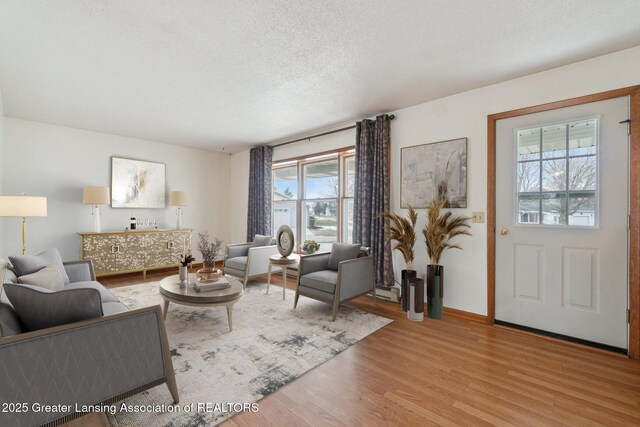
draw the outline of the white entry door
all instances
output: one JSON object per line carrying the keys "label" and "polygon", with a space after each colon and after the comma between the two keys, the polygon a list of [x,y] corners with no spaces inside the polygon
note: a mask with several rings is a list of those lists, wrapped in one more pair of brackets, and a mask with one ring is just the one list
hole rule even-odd
{"label": "white entry door", "polygon": [[619,122],[628,119],[628,96],[609,100],[496,121],[496,217],[495,320],[626,350],[628,346],[627,313],[628,302],[628,126]]}

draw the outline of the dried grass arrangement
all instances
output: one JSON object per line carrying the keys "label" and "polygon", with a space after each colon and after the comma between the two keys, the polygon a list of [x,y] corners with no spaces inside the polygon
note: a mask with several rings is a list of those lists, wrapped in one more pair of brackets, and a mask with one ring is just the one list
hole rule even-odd
{"label": "dried grass arrangement", "polygon": [[390,223],[388,227],[389,239],[396,242],[393,248],[400,251],[404,258],[407,270],[413,270],[414,248],[416,241],[416,236],[415,227],[417,220],[417,213],[410,205],[408,208],[408,218],[402,217],[396,214],[388,212],[381,213],[380,217],[388,219]]}
{"label": "dried grass arrangement", "polygon": [[469,230],[470,226],[468,222],[471,218],[463,216],[452,216],[450,210],[442,214],[442,209],[446,206],[447,200],[443,198],[439,200],[434,199],[427,209],[427,222],[422,231],[424,236],[428,255],[433,265],[439,265],[442,254],[447,249],[463,249],[457,244],[450,243],[450,239],[462,235],[471,235]]}

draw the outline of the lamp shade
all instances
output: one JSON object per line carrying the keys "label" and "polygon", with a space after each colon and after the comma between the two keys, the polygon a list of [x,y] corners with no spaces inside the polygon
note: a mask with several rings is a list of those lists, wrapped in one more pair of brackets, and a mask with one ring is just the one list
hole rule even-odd
{"label": "lamp shade", "polygon": [[47,216],[47,197],[27,196],[0,196],[0,216],[5,217],[42,217]]}
{"label": "lamp shade", "polygon": [[170,206],[188,206],[189,204],[189,200],[188,193],[184,191],[171,191],[170,193],[170,197],[169,202]]}
{"label": "lamp shade", "polygon": [[101,205],[102,204],[110,204],[110,195],[109,188],[107,187],[85,186],[83,192],[83,199],[82,203],[87,204]]}

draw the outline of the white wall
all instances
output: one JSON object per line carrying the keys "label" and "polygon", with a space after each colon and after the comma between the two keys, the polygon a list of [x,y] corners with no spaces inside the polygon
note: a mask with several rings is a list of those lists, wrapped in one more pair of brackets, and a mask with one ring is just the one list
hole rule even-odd
{"label": "white wall", "polygon": [[[486,211],[487,115],[495,113],[633,85],[640,84],[640,46],[619,52],[452,96],[396,111],[396,118],[391,125],[392,153],[392,205],[395,212],[401,213],[399,195],[400,151],[403,147],[463,137],[468,137],[468,209],[456,209],[455,213],[468,215],[473,211]],[[473,236],[460,238],[464,251],[453,250],[444,254],[442,262],[446,269],[445,280],[444,304],[449,307],[486,315],[487,286],[486,281],[486,224],[473,224],[472,229]],[[355,133],[350,131],[296,144],[276,151],[275,158],[279,159],[346,146],[344,138],[355,140]],[[233,167],[231,179],[238,188],[247,187],[248,174],[244,174],[243,161],[248,162],[248,157],[244,152],[232,156]],[[422,237],[419,233],[416,255],[415,269],[424,272],[428,262]],[[236,212],[246,211],[246,197],[243,206],[240,199],[234,201]],[[402,258],[394,254],[395,271],[402,269]],[[424,225],[424,210],[420,214],[419,229]],[[233,227],[246,227],[246,215],[244,224],[239,221]],[[232,229],[232,236],[238,231]]]}
{"label": "white wall", "polygon": [[[65,260],[78,259],[80,255],[80,240],[77,232],[92,231],[91,205],[82,205],[82,190],[85,185],[110,186],[111,156],[116,156],[166,163],[167,205],[165,209],[138,209],[134,212],[138,218],[156,218],[160,228],[176,228],[175,207],[168,207],[168,191],[183,190],[189,193],[191,206],[184,208],[183,227],[194,229],[193,248],[197,241],[197,232],[206,230],[228,243],[229,237],[229,210],[226,202],[229,198],[229,156],[225,154],[57,126],[4,117],[4,127],[0,129],[0,140],[5,142],[0,164],[3,195],[17,195],[23,193],[48,197],[48,217],[28,219],[27,252],[33,254],[50,247],[59,248]],[[19,218],[3,218],[2,250],[0,257],[19,253],[21,244]],[[101,206],[102,231],[122,230],[129,225],[131,209],[113,209],[108,206]]]}

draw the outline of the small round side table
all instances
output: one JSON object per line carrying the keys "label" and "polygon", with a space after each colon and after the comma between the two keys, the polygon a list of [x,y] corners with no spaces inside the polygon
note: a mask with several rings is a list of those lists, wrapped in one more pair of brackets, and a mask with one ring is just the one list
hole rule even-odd
{"label": "small round side table", "polygon": [[300,257],[296,254],[292,254],[287,257],[282,257],[280,254],[270,255],[269,261],[268,274],[268,283],[266,293],[268,295],[271,279],[272,266],[282,267],[283,272],[283,300],[285,300],[285,296],[287,279],[287,268],[298,264]]}

